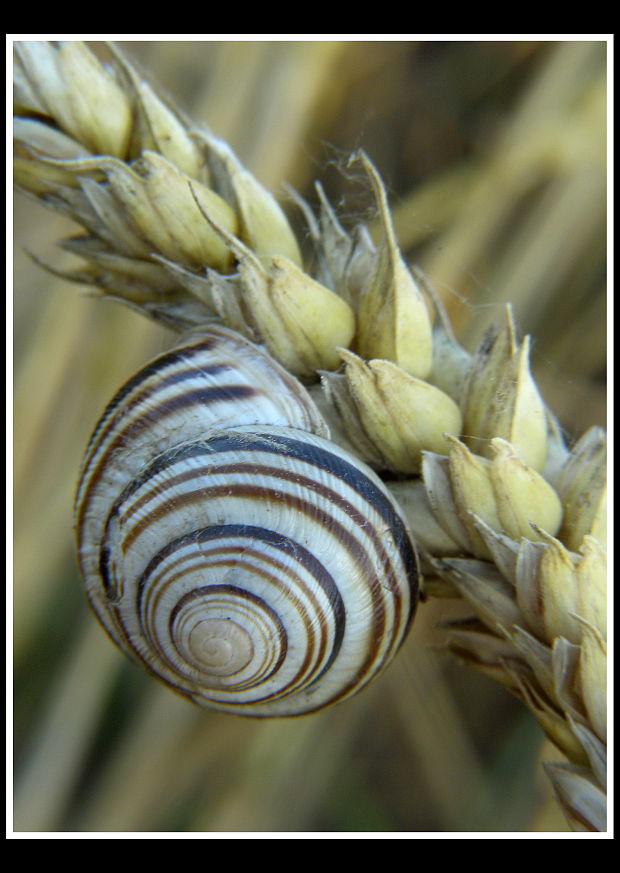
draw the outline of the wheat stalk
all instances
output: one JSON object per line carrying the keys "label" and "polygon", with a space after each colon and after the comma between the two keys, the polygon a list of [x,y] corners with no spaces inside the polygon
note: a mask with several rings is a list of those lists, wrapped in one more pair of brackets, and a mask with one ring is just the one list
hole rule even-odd
{"label": "wheat stalk", "polygon": [[238,160],[228,146],[166,104],[118,49],[112,46],[106,67],[82,43],[17,43],[15,75],[15,181],[18,187],[81,225],[85,232],[61,243],[85,263],[62,276],[95,287],[100,295],[118,300],[179,331],[214,317],[267,346],[273,355],[310,385],[332,426],[335,437],[384,474],[407,513],[424,557],[427,595],[464,597],[476,617],[450,626],[450,646],[457,655],[509,687],[528,706],[568,763],[545,765],[569,821],[574,829],[605,831],[606,703],[605,434],[592,428],[569,451],[530,374],[528,338],[518,340],[509,307],[503,324],[492,328],[473,355],[459,345],[427,280],[407,267],[399,251],[383,184],[368,157],[357,154],[379,213],[380,237],[375,244],[363,225],[347,231],[321,191],[318,218],[302,203],[314,249],[311,268],[280,206]]}

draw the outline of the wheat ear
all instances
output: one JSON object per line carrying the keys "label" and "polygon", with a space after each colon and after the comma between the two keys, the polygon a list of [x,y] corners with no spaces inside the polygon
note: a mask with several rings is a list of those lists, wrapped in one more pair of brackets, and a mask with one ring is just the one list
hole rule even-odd
{"label": "wheat ear", "polygon": [[363,226],[347,231],[322,193],[318,219],[301,202],[314,248],[312,269],[305,264],[297,240],[282,209],[225,144],[169,107],[115,46],[106,66],[81,42],[16,44],[15,77],[14,177],[17,187],[80,224],[85,232],[60,244],[83,259],[85,266],[64,275],[179,331],[214,318],[258,342],[313,389],[338,439],[384,475],[407,514],[423,555],[427,596],[462,596],[472,608],[472,619],[450,626],[450,646],[454,653],[503,684],[524,701],[567,762],[544,765],[570,824],[576,830],[603,831],[606,827],[606,436],[599,428],[590,429],[569,451],[529,372],[529,339],[518,340],[510,309],[472,355],[458,344],[428,282],[406,266],[397,244],[383,183],[366,155],[354,156],[365,172],[381,221],[377,245]]}

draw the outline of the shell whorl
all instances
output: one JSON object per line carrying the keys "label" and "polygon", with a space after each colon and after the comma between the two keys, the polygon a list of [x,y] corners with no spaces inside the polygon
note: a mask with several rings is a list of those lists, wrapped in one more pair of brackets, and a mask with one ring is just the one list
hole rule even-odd
{"label": "shell whorl", "polygon": [[211,327],[184,339],[181,345],[148,364],[119,391],[98,423],[86,451],[76,501],[75,521],[81,571],[90,603],[104,627],[121,648],[179,692],[206,706],[252,716],[290,716],[312,711],[350,696],[364,686],[390,661],[405,636],[417,603],[417,565],[415,551],[396,503],[376,474],[329,440],[327,426],[304,388],[260,348],[225,328]]}

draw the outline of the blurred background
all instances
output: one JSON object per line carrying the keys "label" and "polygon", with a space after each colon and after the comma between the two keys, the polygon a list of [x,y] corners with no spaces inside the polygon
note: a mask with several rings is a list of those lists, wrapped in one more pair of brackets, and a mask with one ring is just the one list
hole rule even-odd
{"label": "blurred background", "polygon": [[[80,589],[71,530],[73,492],[82,453],[93,425],[115,390],[149,357],[170,345],[171,335],[124,308],[98,301],[84,288],[55,279],[34,263],[29,253],[61,268],[69,260],[53,243],[76,230],[68,222],[17,194],[14,206],[14,740],[15,762],[14,830],[21,832],[563,832],[567,829],[540,768],[540,760],[560,760],[526,710],[504,690],[443,653],[440,619],[459,614],[460,604],[440,601],[421,605],[410,639],[389,671],[358,698],[311,717],[263,722],[199,710],[165,690],[120,657],[91,617]],[[227,141],[258,178],[278,196],[286,182],[315,204],[314,180],[319,179],[344,223],[373,218],[369,188],[347,160],[353,149],[364,148],[386,181],[400,243],[409,262],[424,269],[450,313],[460,339],[470,350],[510,300],[520,332],[533,334],[532,366],[541,391],[571,440],[593,424],[605,425],[606,319],[606,41],[562,41],[126,42],[124,48],[183,110]]]}

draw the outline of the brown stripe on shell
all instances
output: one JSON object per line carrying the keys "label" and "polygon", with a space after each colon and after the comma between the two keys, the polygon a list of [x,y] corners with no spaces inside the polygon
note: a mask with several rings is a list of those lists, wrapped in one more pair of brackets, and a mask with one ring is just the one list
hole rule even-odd
{"label": "brown stripe on shell", "polygon": [[[314,503],[286,494],[286,499],[293,510],[315,519],[334,534],[359,568],[360,578],[364,579],[371,593],[373,612],[367,655],[353,681],[344,688],[338,696],[344,696],[371,671],[379,652],[385,629],[382,586],[374,571],[366,550],[334,517],[321,510]],[[128,548],[144,529],[182,506],[187,507],[213,497],[225,496],[282,502],[283,493],[275,489],[261,486],[243,485],[232,486],[228,485],[202,487],[194,492],[168,499],[147,515],[141,518],[124,540],[123,547]],[[393,580],[395,569],[387,556],[375,532],[371,530],[371,539],[378,550],[387,577]],[[394,589],[393,581],[390,587],[394,596],[395,628],[401,627],[402,619],[402,598]],[[259,474],[264,472],[253,465],[236,465],[237,472],[252,471]],[[324,489],[324,497],[336,496],[340,502],[340,497],[329,489]],[[313,482],[313,490],[321,493],[321,486]],[[282,475],[283,471],[274,470],[285,479],[291,477]],[[217,468],[211,468],[211,473],[216,474]],[[391,653],[391,646],[385,657]],[[365,532],[369,533],[366,525]],[[397,645],[397,640],[392,644]]]}
{"label": "brown stripe on shell", "polygon": [[[263,611],[269,614],[278,628],[278,638],[281,644],[282,652],[274,664],[262,682],[266,681],[276,674],[284,661],[288,650],[288,639],[285,629],[277,612],[262,598],[253,593],[235,586],[221,585],[212,585],[199,588],[187,593],[176,605],[169,619],[170,638],[173,644],[172,633],[172,626],[175,615],[182,608],[184,604],[192,599],[197,599],[205,594],[212,594],[223,593],[232,594],[241,600],[246,600],[258,606]],[[241,683],[233,689],[218,689],[217,694],[238,692],[239,691],[246,690]]]}
{"label": "brown stripe on shell", "polygon": [[[110,432],[114,428],[119,417],[123,417],[130,408],[135,407],[160,391],[163,385],[169,386],[175,382],[174,376],[179,374],[180,379],[189,378],[184,374],[193,373],[198,378],[203,371],[207,375],[216,375],[226,369],[230,369],[230,365],[225,363],[213,364],[213,370],[209,373],[208,365],[198,368],[188,366],[195,357],[201,357],[215,347],[215,338],[210,338],[200,343],[165,353],[148,364],[124,384],[107,406],[99,420],[88,443],[84,456],[83,469],[86,469],[91,459]],[[185,365],[183,370],[173,369],[180,364]],[[171,369],[170,375],[165,375],[165,369]]]}
{"label": "brown stripe on shell", "polygon": [[[157,571],[163,560],[186,546],[198,541],[204,543],[205,539],[212,539],[211,531],[197,531],[192,534],[185,535],[165,548],[163,557],[159,554],[154,557],[142,576],[138,587],[136,609],[138,615],[144,615],[146,608],[140,603],[144,587],[154,587],[158,589],[157,598],[162,597],[178,576],[182,574],[183,563],[195,562],[197,555],[180,555],[176,560],[166,563],[164,570],[166,574],[166,589],[157,584],[153,586],[149,585],[151,575]],[[328,585],[325,579],[319,580],[318,563],[299,543],[292,543],[292,551],[306,568],[309,574],[319,581],[328,601],[332,603],[335,634],[333,651],[318,675],[322,675],[327,670],[339,651],[343,629],[339,627],[345,617],[341,601],[335,603],[337,592],[336,584],[330,575]],[[311,656],[313,661],[320,664],[324,661],[327,644],[326,632],[322,626],[315,628],[303,618],[310,615],[297,597],[300,608],[296,613],[308,630],[313,630],[307,635],[310,641],[317,631],[320,636],[317,653],[308,652],[297,673],[288,684],[280,689],[276,695],[255,698],[244,705],[249,705],[285,696],[291,687],[294,691],[308,682],[303,677],[307,674]],[[234,548],[222,546],[206,553],[206,557],[210,558],[215,554],[220,553],[230,555],[237,551],[245,556],[254,554],[277,569],[282,570],[290,577],[291,573],[280,563],[260,552],[252,550],[246,546]],[[253,537],[255,542],[272,534],[268,531],[260,532],[255,528],[239,525],[232,525],[223,527],[223,537],[234,539],[241,529],[246,537]],[[290,602],[289,591],[284,582],[275,574],[268,577],[271,584],[285,594]],[[314,608],[316,616],[320,613],[318,602],[311,589],[304,587],[304,595]],[[160,646],[155,645],[162,661],[167,663],[170,670],[174,673],[174,666]],[[271,545],[282,549],[285,545],[279,537],[271,540]],[[157,604],[148,608],[149,613],[156,611]],[[154,641],[154,634],[150,631],[146,636]],[[142,657],[139,649],[134,649],[138,658]],[[128,633],[124,632],[125,638],[130,646]],[[170,570],[175,570],[174,574],[170,576]],[[204,588],[215,588],[215,584]],[[143,620],[141,624],[146,631]],[[217,692],[223,694],[224,689]],[[172,614],[169,623],[173,620]]]}
{"label": "brown stripe on shell", "polygon": [[[232,385],[191,391],[173,398],[169,398],[158,405],[149,408],[149,416],[156,416],[159,423],[183,409],[188,409],[192,407],[205,407],[212,403],[250,397],[258,393],[249,386],[236,386]],[[81,529],[90,494],[97,488],[101,477],[108,467],[116,450],[123,448],[140,433],[150,428],[150,423],[142,411],[139,418],[131,420],[123,429],[117,431],[114,437],[100,457],[96,466],[83,481],[85,490],[81,495],[77,509],[76,526],[78,531]]]}
{"label": "brown stripe on shell", "polygon": [[[157,599],[164,595],[166,589],[155,583],[155,586],[148,586],[147,581],[149,577],[154,571],[161,558],[157,555],[151,562],[149,566],[141,578],[137,595],[137,600],[136,607],[138,615],[144,615],[147,611],[150,613],[155,612],[157,608],[157,601],[147,609],[146,605],[142,606],[141,601],[143,592],[146,587],[157,587]],[[290,575],[283,564],[268,559],[261,553],[252,550],[245,546],[234,549],[221,547],[220,549],[212,550],[203,554],[203,557],[207,557],[211,558],[218,552],[228,555],[232,555],[236,552],[244,557],[253,555],[265,560],[277,569]],[[277,590],[287,595],[286,599],[290,602],[290,588],[286,588],[284,583],[277,575],[264,573],[260,574]],[[176,574],[169,576],[171,565],[166,564],[166,571],[167,577],[166,586],[168,589],[181,574],[180,569]],[[303,621],[304,617],[308,616],[308,612],[305,608],[297,609],[297,613],[302,619],[302,622],[308,627],[309,623]],[[205,564],[210,570],[212,566],[232,566],[233,562],[230,560],[213,565],[211,563]],[[303,590],[308,600],[313,601],[315,606],[317,605],[316,599],[308,588]],[[322,634],[323,639],[319,647],[319,653],[324,654],[326,647],[326,642],[325,635]],[[191,540],[187,537],[182,537],[183,544],[191,544]],[[205,540],[199,536],[205,533],[205,531],[200,531],[197,538],[201,543]],[[218,587],[217,586],[205,586],[200,590],[205,590]],[[304,665],[308,663],[310,659],[310,652],[304,661]],[[187,561],[189,556],[179,559],[179,564],[183,561]],[[233,536],[226,531],[226,537]],[[296,598],[300,606],[302,606],[300,599]],[[171,612],[170,623],[173,619],[173,615]],[[188,597],[187,593],[184,597]]]}
{"label": "brown stripe on shell", "polygon": [[136,647],[134,643],[131,639],[123,622],[119,607],[114,605],[109,611],[114,626],[118,633],[117,637],[111,636],[110,632],[104,624],[104,626],[113,641],[136,663],[143,667],[151,675],[156,679],[164,683],[175,692],[190,700],[194,700],[195,692],[186,688],[174,681],[172,679],[157,672],[149,661]]}
{"label": "brown stripe on shell", "polygon": [[[314,656],[313,648],[314,630],[310,622],[302,620],[309,614],[304,610],[297,613],[301,618],[303,623],[309,631],[307,639],[310,645],[296,675],[292,677],[288,684],[279,688],[277,694],[257,696],[246,702],[248,705],[283,696],[298,688],[302,679],[307,673]],[[262,604],[271,615],[277,617],[277,623],[281,629],[279,637],[287,642],[284,650],[288,650],[288,640],[281,620],[275,611],[263,600],[251,592],[243,591],[241,597],[257,604]],[[223,688],[213,689],[206,685],[200,685],[201,690],[211,694],[213,700],[222,703],[227,702],[217,696],[248,690],[252,687],[240,684],[233,689],[228,690]],[[213,585],[200,588],[188,593],[185,598],[197,591],[211,594],[217,589],[223,590],[226,586],[231,591],[241,592],[243,590],[234,586]],[[167,663],[170,670],[174,672],[175,664],[168,657],[160,644],[156,643],[155,648],[163,662]],[[285,659],[286,651],[284,651],[268,674],[263,678],[262,684],[273,677]],[[320,636],[323,638],[318,648],[324,652],[326,647],[325,635],[323,630],[319,629]],[[279,583],[277,577],[263,574],[266,579],[273,583]],[[154,633],[149,633],[148,638],[155,642]],[[282,583],[274,586],[283,589]],[[173,618],[171,614],[169,621],[171,626]],[[171,643],[175,646],[174,641],[170,635]]]}
{"label": "brown stripe on shell", "polygon": [[[216,376],[229,371],[234,378],[237,358],[253,361],[269,372],[272,383],[270,387],[275,394],[295,401],[296,419],[289,422],[292,426],[299,426],[311,432],[326,432],[325,426],[313,403],[294,377],[267,355],[264,350],[225,327],[212,325],[208,330],[195,332],[201,339],[193,344],[187,344],[161,355],[145,366],[118,391],[100,418],[90,439],[83,460],[76,504],[83,502],[81,495],[82,485],[91,481],[88,469],[109,435],[131,410],[137,410],[140,416],[147,415],[147,421],[157,420],[158,404],[154,404],[146,410],[141,408],[149,399],[178,383],[193,378]],[[265,391],[255,387],[247,396],[269,396]],[[236,394],[218,398],[234,401]],[[247,362],[244,366],[244,378],[248,375]],[[207,419],[205,426],[215,424]]]}
{"label": "brown stripe on shell", "polygon": [[[331,607],[335,629],[334,648],[334,657],[338,652],[342,639],[345,618],[343,605],[336,581],[318,559],[302,544],[267,529],[247,525],[229,524],[220,525],[186,534],[166,546],[152,558],[136,585],[136,611],[139,616],[144,612],[141,602],[144,589],[152,573],[166,559],[166,573],[175,568],[176,561],[168,562],[168,557],[183,547],[197,542],[203,544],[219,537],[226,539],[242,538],[257,542],[267,542],[274,550],[294,556],[296,561],[315,581]],[[291,575],[284,565],[273,557],[244,545],[243,553],[257,556],[266,563]],[[307,599],[313,603],[317,615],[319,611],[318,602],[311,589],[304,587],[303,591]],[[231,545],[208,551],[209,556],[220,551],[230,555]],[[288,594],[288,590],[276,579],[276,587]],[[179,563],[187,560],[187,556],[182,556],[178,559]]]}

